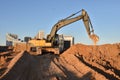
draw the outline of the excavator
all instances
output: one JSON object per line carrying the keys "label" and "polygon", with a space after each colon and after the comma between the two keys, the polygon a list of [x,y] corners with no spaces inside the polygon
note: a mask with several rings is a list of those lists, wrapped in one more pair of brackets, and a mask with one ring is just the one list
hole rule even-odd
{"label": "excavator", "polygon": [[[87,13],[84,9],[81,10],[69,16],[68,17],[63,19],[59,21],[53,26],[51,31],[49,35],[48,35],[46,39],[35,39],[29,40],[29,43],[28,41],[30,51],[35,52],[39,53],[37,54],[43,54],[41,53],[46,52],[48,53],[53,52],[55,54],[59,54],[64,51],[64,47],[63,42],[64,44],[64,39],[59,37],[59,35],[57,33],[59,29],[70,24],[75,22],[79,20],[82,20],[86,29],[87,33],[90,38],[91,39],[92,39],[95,44],[98,42],[99,38],[94,32],[94,30],[90,19]],[[80,11],[81,13],[82,14],[75,17],[72,17],[79,13]],[[63,48],[60,48],[61,47]]]}

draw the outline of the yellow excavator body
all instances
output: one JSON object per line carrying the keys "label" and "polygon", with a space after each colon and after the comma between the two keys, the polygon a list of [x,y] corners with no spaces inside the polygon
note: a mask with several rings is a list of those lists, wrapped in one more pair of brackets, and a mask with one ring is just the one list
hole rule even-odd
{"label": "yellow excavator body", "polygon": [[34,39],[32,40],[31,40],[27,43],[30,43],[32,45],[38,47],[36,46],[43,47],[52,47],[52,44],[50,42],[46,42],[46,40],[38,40],[40,39],[36,40],[38,39]]}

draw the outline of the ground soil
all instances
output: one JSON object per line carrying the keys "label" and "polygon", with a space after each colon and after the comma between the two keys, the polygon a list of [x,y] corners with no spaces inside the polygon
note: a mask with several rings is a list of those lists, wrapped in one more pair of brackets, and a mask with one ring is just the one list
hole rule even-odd
{"label": "ground soil", "polygon": [[[116,43],[118,44],[113,44],[95,45],[90,45],[78,44],[74,45],[60,55],[51,54],[51,53],[39,55],[34,55],[28,54],[30,53],[26,51],[16,52],[9,51],[3,52],[0,53],[0,80],[120,80],[120,43]],[[10,56],[8,57],[10,58],[6,57],[6,56]],[[11,56],[13,56],[13,57],[9,57]]]}

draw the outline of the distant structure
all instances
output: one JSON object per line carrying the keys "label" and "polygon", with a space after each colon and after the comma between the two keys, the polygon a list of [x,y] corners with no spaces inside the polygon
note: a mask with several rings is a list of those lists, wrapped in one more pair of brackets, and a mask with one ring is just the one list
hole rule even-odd
{"label": "distant structure", "polygon": [[69,48],[70,46],[74,45],[74,37],[72,36],[67,36],[63,35],[64,41],[64,48],[65,50]]}
{"label": "distant structure", "polygon": [[37,39],[44,39],[44,31],[39,31],[35,37]]}
{"label": "distant structure", "polygon": [[6,36],[6,46],[12,46],[16,43],[20,43],[21,41],[22,40],[18,39],[18,35],[9,33],[7,33]]}
{"label": "distant structure", "polygon": [[24,37],[24,42],[27,42],[33,38],[30,37]]}

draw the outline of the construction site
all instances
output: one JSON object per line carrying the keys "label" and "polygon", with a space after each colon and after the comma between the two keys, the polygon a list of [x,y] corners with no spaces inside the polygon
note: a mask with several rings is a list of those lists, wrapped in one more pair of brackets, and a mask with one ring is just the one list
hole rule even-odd
{"label": "construction site", "polygon": [[[97,45],[98,40],[99,41],[100,37],[94,33],[94,30],[89,16],[86,11],[83,8],[82,10],[75,13],[57,22],[52,28],[49,34],[45,37],[44,38],[44,33],[43,31],[39,32],[38,33],[35,37],[25,37],[23,41],[18,38],[18,35],[9,33],[6,36],[6,46],[0,46],[0,80],[120,80],[120,43],[109,44]],[[80,43],[74,43],[74,36],[61,34],[57,34],[57,33],[61,28],[80,20],[81,21],[82,21],[86,30],[86,34],[88,34],[88,37],[93,41],[93,45],[88,45]],[[81,14],[77,16],[76,16],[79,12]]]}

